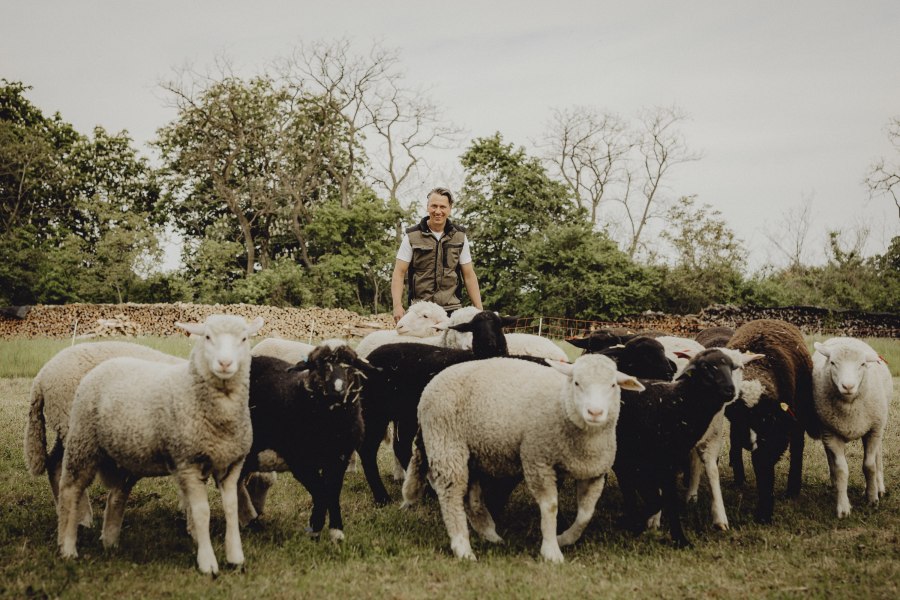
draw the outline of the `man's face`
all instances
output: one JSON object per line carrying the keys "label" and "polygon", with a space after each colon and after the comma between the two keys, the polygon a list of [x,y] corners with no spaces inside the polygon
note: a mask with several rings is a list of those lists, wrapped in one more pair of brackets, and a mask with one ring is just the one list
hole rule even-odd
{"label": "man's face", "polygon": [[440,230],[444,225],[451,212],[451,206],[449,200],[444,196],[437,193],[432,193],[428,199],[427,209],[429,217],[429,225]]}

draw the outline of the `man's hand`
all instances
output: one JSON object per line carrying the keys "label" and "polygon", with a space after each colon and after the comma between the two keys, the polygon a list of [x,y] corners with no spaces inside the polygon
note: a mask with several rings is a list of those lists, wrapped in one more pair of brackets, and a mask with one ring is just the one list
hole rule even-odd
{"label": "man's hand", "polygon": [[394,317],[395,324],[404,316],[405,312],[405,311],[402,306],[394,308],[393,313],[393,319]]}

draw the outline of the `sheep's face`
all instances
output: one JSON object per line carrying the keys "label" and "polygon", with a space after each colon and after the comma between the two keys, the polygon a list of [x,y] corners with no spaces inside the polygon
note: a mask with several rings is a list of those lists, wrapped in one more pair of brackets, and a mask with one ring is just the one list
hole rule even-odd
{"label": "sheep's face", "polygon": [[733,365],[732,372],[732,379],[734,387],[734,396],[725,404],[728,404],[738,399],[741,394],[744,383],[743,377],[744,373],[744,365],[754,360],[765,357],[764,355],[732,349],[724,348],[716,348],[732,360]]}
{"label": "sheep's face", "polygon": [[618,417],[622,388],[641,392],[645,387],[632,376],[619,372],[611,359],[603,355],[588,354],[580,357],[572,364],[548,360],[548,364],[568,377],[569,392],[567,399],[569,406],[566,412],[573,413],[588,427],[602,427],[614,422]]}
{"label": "sheep's face", "polygon": [[257,333],[264,323],[260,317],[249,324],[241,317],[229,315],[210,315],[203,324],[175,324],[199,339],[195,360],[201,361],[208,371],[221,380],[229,380],[244,367],[249,365],[250,357],[250,337]]}
{"label": "sheep's face", "polygon": [[836,389],[844,401],[849,402],[855,400],[869,364],[877,363],[880,359],[872,349],[846,345],[837,345],[830,347],[826,344],[815,343],[815,350],[824,356],[827,362],[825,366]]}
{"label": "sheep's face", "polygon": [[663,345],[655,339],[646,337],[636,337],[621,345],[614,346],[601,351],[600,354],[608,356],[616,361],[619,371],[644,379],[652,379],[670,381],[676,375],[676,363],[667,357]]}
{"label": "sheep's face", "polygon": [[322,409],[329,411],[355,408],[358,404],[363,383],[367,373],[375,370],[365,359],[359,358],[349,346],[340,346],[334,349],[327,345],[321,345],[312,351],[305,363],[300,363],[291,370],[308,371],[305,383],[306,390],[313,394]]}
{"label": "sheep's face", "polygon": [[416,337],[427,337],[435,334],[437,326],[444,324],[449,320],[444,308],[432,302],[424,301],[414,303],[409,310],[398,322],[396,326],[396,332],[401,335],[408,335]]}

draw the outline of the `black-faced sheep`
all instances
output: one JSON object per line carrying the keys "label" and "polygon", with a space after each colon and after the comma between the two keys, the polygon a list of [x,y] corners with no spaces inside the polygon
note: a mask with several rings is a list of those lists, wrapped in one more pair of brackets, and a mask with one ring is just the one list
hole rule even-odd
{"label": "black-faced sheep", "polygon": [[109,491],[101,536],[105,547],[117,546],[126,500],[134,484],[142,477],[173,475],[178,483],[188,515],[189,530],[198,544],[197,563],[203,573],[218,573],[218,565],[209,535],[209,507],[205,482],[212,473],[221,493],[226,522],[225,547],[227,562],[237,566],[244,563],[237,514],[237,484],[244,459],[251,446],[252,434],[249,407],[250,337],[263,326],[260,318],[249,325],[241,316],[212,315],[202,324],[177,324],[198,338],[187,363],[171,365],[131,358],[111,358],[90,371],[79,385],[72,408],[60,482],[58,541],[63,558],[77,557],[77,504],[98,471]]}
{"label": "black-faced sheep", "polygon": [[[676,478],[686,456],[705,433],[712,419],[725,404],[734,401],[741,365],[721,350],[711,349],[697,354],[674,382],[647,382],[644,392],[623,392],[621,410],[617,428],[618,450],[613,468],[623,494],[627,519],[631,527],[637,531],[643,530],[649,518],[661,509],[667,519],[673,541],[680,547],[690,545],[681,526],[676,485]],[[644,505],[641,511],[637,506],[635,492],[642,498]]]}
{"label": "black-faced sheep", "polygon": [[[438,497],[453,552],[458,558],[473,559],[463,501],[468,490],[473,527],[489,541],[500,542],[491,514],[477,500],[477,479],[470,487],[470,468],[486,476],[505,478],[523,476],[541,511],[542,557],[551,562],[563,562],[560,546],[575,543],[590,520],[616,453],[616,427],[621,389],[639,390],[644,388],[634,377],[618,372],[609,357],[587,354],[571,364],[548,361],[552,369],[519,360],[498,358],[455,365],[441,372],[425,388],[419,408],[423,445],[427,452],[429,477]],[[578,512],[575,523],[557,537],[557,472],[565,473],[577,480]],[[413,504],[423,495],[426,464],[417,447],[403,486],[405,505]]]}
{"label": "black-faced sheep", "polygon": [[731,424],[730,437],[730,463],[733,469],[735,482],[741,486],[745,480],[742,451],[750,449],[759,498],[754,517],[759,522],[771,522],[774,509],[774,479],[775,465],[790,445],[790,464],[786,494],[790,497],[798,495],[801,487],[805,430],[817,437],[820,427],[814,412],[812,396],[812,361],[801,332],[795,326],[780,320],[762,319],[748,322],[736,330],[727,347],[765,356],[746,367],[739,399],[726,409],[726,415]]}
{"label": "black-faced sheep", "polygon": [[[289,470],[310,493],[313,505],[309,523],[309,532],[317,537],[324,526],[327,512],[331,539],[338,542],[344,538],[340,499],[344,477],[350,457],[359,446],[363,436],[360,396],[366,374],[375,371],[347,345],[334,347],[324,344],[313,349],[306,361],[294,365],[271,357],[253,357],[250,378],[251,418],[253,426],[253,443],[243,467],[242,479],[256,471]],[[272,465],[273,451],[281,462]],[[244,497],[241,509],[243,514],[248,507]]]}
{"label": "black-faced sheep", "polygon": [[822,439],[826,452],[832,484],[836,492],[837,518],[843,518],[850,514],[851,506],[847,492],[849,471],[845,454],[846,442],[862,439],[864,448],[863,470],[866,482],[866,494],[870,505],[876,505],[885,491],[882,456],[882,438],[887,421],[890,401],[893,395],[893,381],[887,365],[869,345],[857,338],[838,337],[814,345],[816,351],[813,356],[813,384],[815,411],[822,425]]}

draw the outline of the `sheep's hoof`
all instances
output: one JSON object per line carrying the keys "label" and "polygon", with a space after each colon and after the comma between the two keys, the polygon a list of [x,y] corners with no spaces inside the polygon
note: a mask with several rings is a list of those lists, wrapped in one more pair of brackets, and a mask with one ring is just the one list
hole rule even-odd
{"label": "sheep's hoof", "polygon": [[246,573],[245,563],[226,563],[226,568],[230,571],[237,573],[242,574]]}
{"label": "sheep's hoof", "polygon": [[728,531],[729,527],[727,523],[714,523],[713,525],[714,529],[724,532]]}
{"label": "sheep's hoof", "polygon": [[558,547],[553,549],[547,548],[542,548],[541,552],[541,556],[543,560],[556,564],[564,563],[564,557],[560,549]]}
{"label": "sheep's hoof", "polygon": [[400,509],[403,510],[410,510],[414,507],[415,503],[411,501],[405,500],[404,499],[400,505]]}
{"label": "sheep's hoof", "polygon": [[698,502],[698,494],[691,494],[686,497],[686,503],[689,504],[694,504]]}

